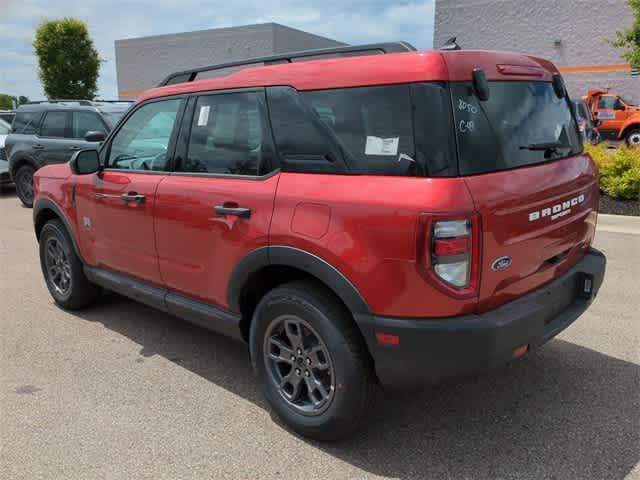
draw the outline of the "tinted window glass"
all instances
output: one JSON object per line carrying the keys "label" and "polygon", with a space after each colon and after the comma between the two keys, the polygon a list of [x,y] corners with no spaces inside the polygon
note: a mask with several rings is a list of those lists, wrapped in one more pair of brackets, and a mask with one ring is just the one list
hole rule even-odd
{"label": "tinted window glass", "polygon": [[87,132],[92,131],[100,131],[106,133],[106,127],[100,118],[96,113],[88,111],[77,111],[73,112],[72,121],[72,134],[73,138],[84,138]]}
{"label": "tinted window glass", "polygon": [[490,82],[490,99],[484,102],[478,100],[470,83],[451,84],[451,88],[459,150],[459,169],[461,175],[483,173],[535,164],[576,154],[582,151],[582,145],[567,99],[561,99],[556,96],[551,83],[541,82]]}
{"label": "tinted window glass", "polygon": [[416,162],[410,89],[408,85],[391,86],[371,87],[302,92],[301,96],[325,125],[336,137],[342,149],[346,152],[349,171],[354,173],[388,175],[417,175],[425,173]]}
{"label": "tinted window glass", "polygon": [[598,107],[601,109],[612,109],[615,107],[616,103],[616,98],[612,96],[601,96],[599,102]]}
{"label": "tinted window glass", "polygon": [[110,148],[108,166],[112,168],[140,170],[164,170],[168,159],[168,148],[174,127],[177,114],[181,103],[180,98],[149,103],[136,110],[126,121],[113,138]]}
{"label": "tinted window glass", "polygon": [[47,112],[43,121],[40,132],[40,136],[45,137],[51,137],[64,138],[66,134],[66,130],[67,112],[57,112],[53,111],[51,112]]}
{"label": "tinted window glass", "polygon": [[271,87],[266,90],[272,127],[278,150],[280,160],[284,171],[319,172],[344,172],[346,168],[343,161],[341,153],[330,132],[324,125],[319,118],[302,100],[297,91],[289,87]]}
{"label": "tinted window glass", "polygon": [[36,134],[37,127],[41,114],[40,112],[18,112],[15,117],[12,124],[12,131],[16,133],[25,134]]}
{"label": "tinted window glass", "polygon": [[260,94],[253,92],[202,96],[197,99],[192,124],[186,160],[179,167],[179,171],[245,175],[257,175],[263,160],[263,147],[265,134],[263,109],[260,100]]}

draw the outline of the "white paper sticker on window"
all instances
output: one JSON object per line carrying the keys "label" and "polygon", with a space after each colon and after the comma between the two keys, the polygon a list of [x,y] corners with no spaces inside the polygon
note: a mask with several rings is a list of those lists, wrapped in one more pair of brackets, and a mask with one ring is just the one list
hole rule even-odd
{"label": "white paper sticker on window", "polygon": [[371,136],[367,136],[366,138],[365,155],[388,155],[393,156],[397,155],[399,142],[399,137],[385,138]]}
{"label": "white paper sticker on window", "polygon": [[202,106],[200,109],[197,125],[198,126],[206,126],[208,123],[210,108],[210,106]]}

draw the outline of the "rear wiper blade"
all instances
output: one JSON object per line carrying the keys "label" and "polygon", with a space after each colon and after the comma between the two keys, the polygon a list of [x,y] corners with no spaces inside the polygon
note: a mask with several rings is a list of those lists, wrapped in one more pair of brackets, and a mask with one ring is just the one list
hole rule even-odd
{"label": "rear wiper blade", "polygon": [[526,149],[534,151],[541,151],[554,150],[562,148],[569,148],[571,146],[556,142],[549,142],[545,143],[535,143],[518,147],[522,150]]}

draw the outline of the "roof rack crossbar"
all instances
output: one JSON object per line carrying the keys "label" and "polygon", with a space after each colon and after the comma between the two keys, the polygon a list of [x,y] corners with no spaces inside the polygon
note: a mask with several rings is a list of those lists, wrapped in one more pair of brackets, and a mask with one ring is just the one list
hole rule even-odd
{"label": "roof rack crossbar", "polygon": [[197,75],[200,73],[261,63],[265,65],[283,63],[291,63],[293,59],[339,54],[350,55],[365,54],[368,52],[379,52],[384,54],[413,51],[417,48],[406,42],[388,42],[362,45],[344,46],[309,50],[279,54],[268,56],[251,58],[243,60],[200,67],[172,73],[159,83],[158,86],[164,86],[178,83],[194,81]]}

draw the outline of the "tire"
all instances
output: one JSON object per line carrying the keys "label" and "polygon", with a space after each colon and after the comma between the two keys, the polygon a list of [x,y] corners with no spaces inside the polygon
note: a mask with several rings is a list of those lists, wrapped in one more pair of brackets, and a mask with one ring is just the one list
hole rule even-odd
{"label": "tire", "polygon": [[51,220],[45,224],[41,231],[39,245],[41,267],[47,287],[55,302],[64,309],[71,310],[77,310],[88,306],[96,300],[100,291],[98,287],[91,283],[85,276],[82,263],[76,254],[69,234],[60,220]]}
{"label": "tire", "polygon": [[[373,407],[378,388],[371,359],[358,329],[349,313],[330,291],[314,281],[297,281],[280,286],[267,293],[258,304],[253,317],[250,334],[250,353],[257,381],[276,414],[294,431],[306,437],[326,441],[339,439],[355,432]],[[299,353],[294,345],[299,337],[303,337],[306,350]],[[280,388],[280,382],[284,377],[295,379]]]}
{"label": "tire", "polygon": [[18,197],[25,206],[29,208],[33,208],[33,175],[35,171],[33,167],[29,165],[22,165],[17,171],[15,177],[15,184]]}
{"label": "tire", "polygon": [[625,139],[626,142],[628,147],[640,147],[640,128],[633,128],[626,134]]}

